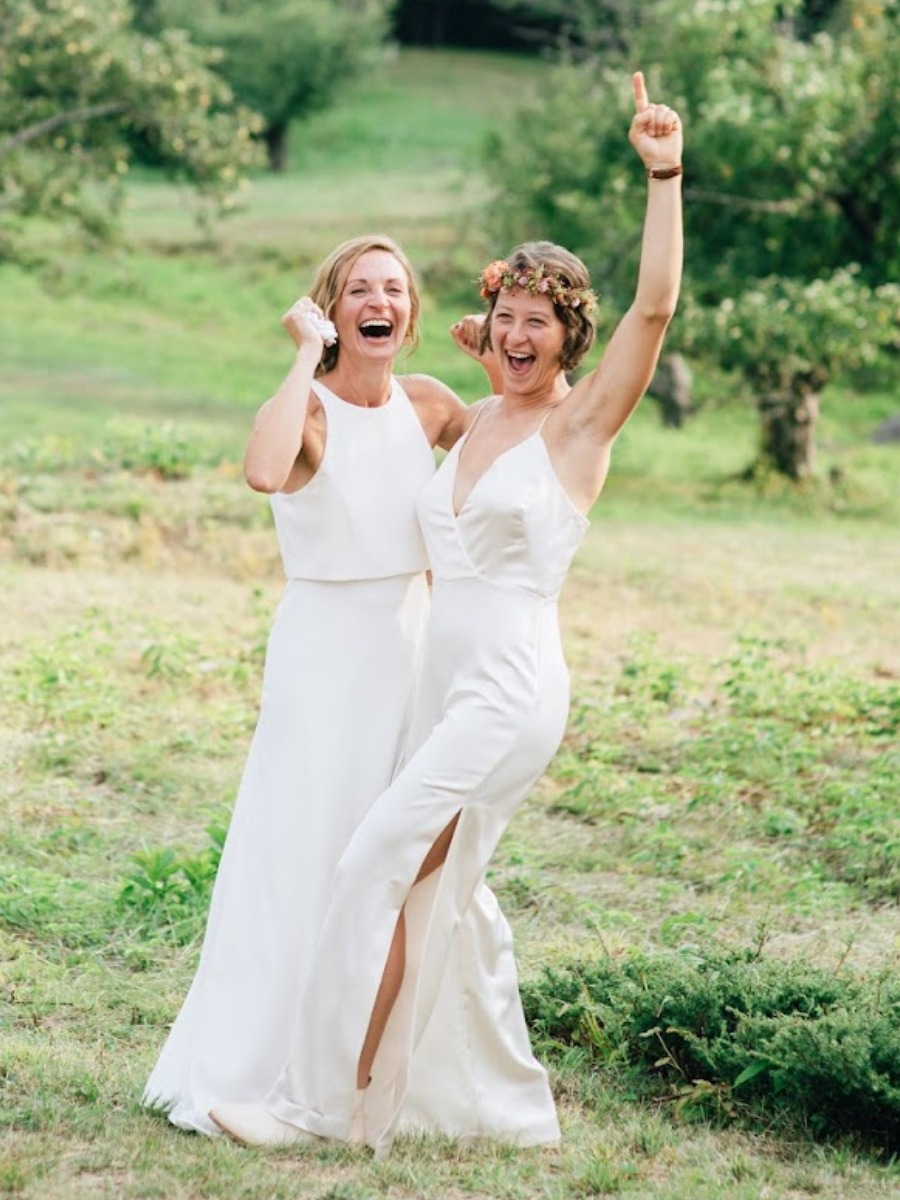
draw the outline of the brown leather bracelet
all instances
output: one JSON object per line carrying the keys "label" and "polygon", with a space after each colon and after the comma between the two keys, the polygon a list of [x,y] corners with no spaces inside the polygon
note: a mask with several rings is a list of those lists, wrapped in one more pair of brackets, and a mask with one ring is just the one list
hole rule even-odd
{"label": "brown leather bracelet", "polygon": [[683,173],[683,166],[680,164],[665,167],[661,166],[651,166],[646,169],[647,179],[665,180],[676,177]]}

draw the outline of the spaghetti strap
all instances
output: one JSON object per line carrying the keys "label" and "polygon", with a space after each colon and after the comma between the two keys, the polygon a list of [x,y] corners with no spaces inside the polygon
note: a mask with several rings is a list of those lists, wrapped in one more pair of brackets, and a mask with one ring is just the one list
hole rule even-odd
{"label": "spaghetti strap", "polygon": [[460,448],[467,440],[477,425],[483,414],[489,406],[488,401],[496,397],[487,397],[481,404],[468,428],[458,440],[456,446]]}

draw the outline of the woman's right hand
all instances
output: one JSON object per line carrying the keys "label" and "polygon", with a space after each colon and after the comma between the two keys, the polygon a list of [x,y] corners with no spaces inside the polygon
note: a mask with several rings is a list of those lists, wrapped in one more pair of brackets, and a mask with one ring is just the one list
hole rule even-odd
{"label": "woman's right hand", "polygon": [[320,307],[308,296],[303,296],[282,316],[281,323],[299,349],[305,345],[318,350],[320,354],[324,345],[333,345],[336,337],[323,336],[318,323],[327,320]]}

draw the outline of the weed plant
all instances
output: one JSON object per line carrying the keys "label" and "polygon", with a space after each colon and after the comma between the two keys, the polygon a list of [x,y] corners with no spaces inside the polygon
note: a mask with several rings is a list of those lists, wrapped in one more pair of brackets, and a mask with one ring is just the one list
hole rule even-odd
{"label": "weed plant", "polygon": [[226,827],[212,824],[207,830],[210,844],[196,854],[178,854],[170,847],[138,851],[131,856],[131,865],[118,896],[118,904],[135,933],[145,938],[162,936],[180,944],[196,941],[202,932],[226,834]]}
{"label": "weed plant", "polygon": [[[554,770],[564,785],[552,808],[588,824],[605,823],[617,829],[614,848],[640,871],[660,870],[711,886],[709,854],[715,850],[722,867],[717,883],[727,887],[741,871],[748,887],[753,873],[770,880],[780,873],[848,884],[863,898],[875,903],[900,901],[900,823],[896,787],[900,772],[900,685],[892,678],[859,679],[833,668],[797,661],[797,648],[784,641],[743,634],[729,656],[715,664],[712,676],[693,677],[689,666],[660,657],[650,642],[636,642],[618,674],[575,699],[567,740]],[[752,863],[746,848],[770,848],[770,863]],[[733,848],[720,845],[723,830],[737,840]],[[648,807],[659,815],[648,824]]]}

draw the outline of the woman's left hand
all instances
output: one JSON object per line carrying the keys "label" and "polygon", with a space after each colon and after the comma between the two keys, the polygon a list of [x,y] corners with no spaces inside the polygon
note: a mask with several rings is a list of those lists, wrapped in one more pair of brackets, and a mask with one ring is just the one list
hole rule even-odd
{"label": "woman's left hand", "polygon": [[643,74],[639,71],[634,73],[632,79],[635,107],[635,115],[630,126],[629,139],[646,167],[659,166],[673,166],[682,163],[682,124],[677,112],[666,105],[650,103]]}
{"label": "woman's left hand", "polygon": [[484,353],[481,348],[482,331],[485,319],[484,314],[471,314],[463,317],[450,327],[450,333],[458,347],[477,361],[481,361]]}

